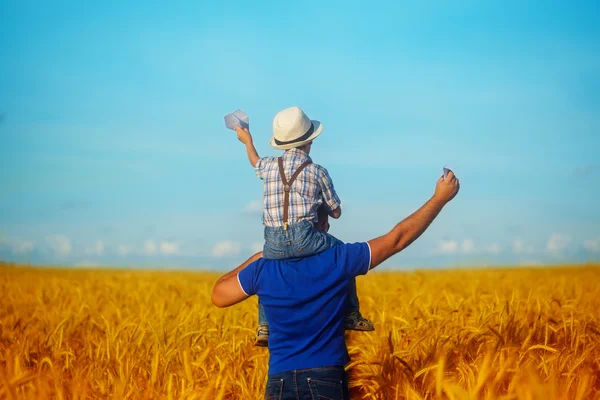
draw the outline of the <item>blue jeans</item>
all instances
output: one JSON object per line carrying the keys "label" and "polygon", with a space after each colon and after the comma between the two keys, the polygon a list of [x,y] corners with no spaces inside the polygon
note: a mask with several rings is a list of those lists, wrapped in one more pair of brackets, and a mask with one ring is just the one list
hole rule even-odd
{"label": "blue jeans", "polygon": [[295,224],[289,225],[287,231],[282,227],[265,227],[264,234],[265,244],[263,250],[263,258],[277,260],[300,257],[305,257],[320,253],[343,242],[325,232],[316,230],[312,222],[306,221],[302,221]]}
{"label": "blue jeans", "polygon": [[[316,254],[343,243],[333,236],[325,232],[316,230],[311,222],[307,221],[303,221],[289,226],[287,230],[282,227],[265,227],[264,235],[265,239],[265,243],[263,251],[263,258],[270,259],[281,259],[310,256]],[[356,290],[356,285],[355,278],[349,282],[346,310],[346,315],[359,311],[359,302]],[[263,307],[259,300],[258,320],[259,325],[264,326],[268,326]]]}
{"label": "blue jeans", "polygon": [[269,375],[265,392],[264,400],[317,400],[321,399],[340,400],[350,400],[347,375],[343,367],[329,367],[289,371],[281,373]]}

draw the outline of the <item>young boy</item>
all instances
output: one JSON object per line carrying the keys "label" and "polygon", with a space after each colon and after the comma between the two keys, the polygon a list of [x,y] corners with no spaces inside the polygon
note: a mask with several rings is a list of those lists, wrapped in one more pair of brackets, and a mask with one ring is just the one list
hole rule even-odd
{"label": "young boy", "polygon": [[[273,121],[273,136],[269,144],[276,149],[285,151],[281,157],[270,157],[260,158],[253,144],[252,136],[247,129],[236,128],[238,139],[245,145],[249,161],[256,171],[258,177],[264,181],[264,209],[263,216],[265,244],[262,257],[269,259],[283,259],[308,256],[319,253],[332,247],[341,242],[324,230],[317,229],[318,218],[317,211],[322,205],[330,217],[337,219],[341,216],[341,202],[334,189],[333,183],[326,169],[313,163],[309,155],[313,140],[322,133],[322,125],[319,121],[310,120],[299,107],[291,107],[278,112]],[[355,285],[351,285],[345,322],[346,329],[368,331],[374,330],[373,324],[360,315]],[[266,345],[268,338],[268,325],[261,306],[259,303],[259,324],[256,341],[258,345]]]}

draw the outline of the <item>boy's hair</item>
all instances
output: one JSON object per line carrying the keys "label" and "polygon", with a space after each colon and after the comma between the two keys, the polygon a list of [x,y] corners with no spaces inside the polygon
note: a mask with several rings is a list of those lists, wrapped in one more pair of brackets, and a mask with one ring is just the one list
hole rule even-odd
{"label": "boy's hair", "polygon": [[299,146],[293,148],[300,149],[301,149],[306,146],[313,143],[311,142],[313,141],[309,141],[309,142],[303,144]]}

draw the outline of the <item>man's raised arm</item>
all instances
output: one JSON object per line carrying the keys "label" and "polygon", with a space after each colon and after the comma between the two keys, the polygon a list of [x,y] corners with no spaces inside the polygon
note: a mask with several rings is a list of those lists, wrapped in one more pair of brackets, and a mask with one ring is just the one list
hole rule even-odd
{"label": "man's raised arm", "polygon": [[424,232],[446,204],[453,199],[458,192],[460,187],[459,181],[451,170],[446,178],[442,177],[438,180],[433,197],[423,205],[420,209],[399,223],[387,234],[372,240],[368,242],[371,249],[371,268],[374,268],[392,256],[406,248]]}

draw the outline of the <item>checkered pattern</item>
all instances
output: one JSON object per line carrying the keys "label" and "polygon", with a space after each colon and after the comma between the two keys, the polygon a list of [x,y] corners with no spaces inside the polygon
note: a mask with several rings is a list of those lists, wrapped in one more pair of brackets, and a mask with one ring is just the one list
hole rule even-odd
{"label": "checkered pattern", "polygon": [[[326,169],[317,164],[311,163],[301,172],[291,186],[290,195],[290,203],[288,215],[288,223],[293,224],[305,220],[317,222],[317,210],[321,204],[325,203],[329,210],[334,210],[342,204],[334,189],[333,183]],[[264,181],[264,204],[263,221],[265,226],[274,227],[283,226],[283,214],[284,192],[276,157],[265,157],[258,161],[255,169],[258,177]],[[310,158],[307,154],[295,148],[284,152],[283,157],[283,162],[286,178],[289,180],[298,167]]]}

